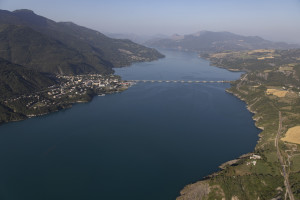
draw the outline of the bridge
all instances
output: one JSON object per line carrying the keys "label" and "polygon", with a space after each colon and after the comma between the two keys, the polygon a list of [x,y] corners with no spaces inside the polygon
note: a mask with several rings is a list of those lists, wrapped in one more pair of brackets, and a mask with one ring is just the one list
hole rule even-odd
{"label": "bridge", "polygon": [[229,83],[232,81],[222,80],[213,81],[199,80],[127,80],[128,82],[132,82],[136,83],[140,82],[149,83]]}

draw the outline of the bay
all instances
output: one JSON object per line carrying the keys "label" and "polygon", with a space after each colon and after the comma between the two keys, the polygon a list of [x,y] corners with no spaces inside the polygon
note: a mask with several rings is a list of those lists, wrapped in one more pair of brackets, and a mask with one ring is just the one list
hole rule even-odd
{"label": "bay", "polygon": [[[10,123],[0,126],[0,199],[8,200],[73,199],[98,199],[113,200],[118,199],[143,200],[158,199],[165,200],[174,199],[179,195],[179,191],[186,185],[196,181],[218,170],[219,165],[242,154],[253,150],[257,140],[259,131],[254,125],[252,114],[248,112],[244,103],[224,91],[231,85],[222,83],[138,83],[124,92],[95,98],[90,103],[78,104],[69,109],[19,122]],[[171,51],[163,51],[167,58],[148,63],[138,63],[128,67],[116,69],[116,73],[126,80],[231,80],[238,79],[242,73],[235,73],[208,65],[208,61],[201,59],[194,53]]]}

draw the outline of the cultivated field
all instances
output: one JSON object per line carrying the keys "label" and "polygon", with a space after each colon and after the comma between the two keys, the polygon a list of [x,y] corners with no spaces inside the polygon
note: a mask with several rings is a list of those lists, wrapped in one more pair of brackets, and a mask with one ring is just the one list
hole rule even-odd
{"label": "cultivated field", "polygon": [[288,142],[299,144],[300,144],[300,126],[297,126],[293,127],[289,129],[288,130],[286,133],[285,137],[280,140],[282,140]]}

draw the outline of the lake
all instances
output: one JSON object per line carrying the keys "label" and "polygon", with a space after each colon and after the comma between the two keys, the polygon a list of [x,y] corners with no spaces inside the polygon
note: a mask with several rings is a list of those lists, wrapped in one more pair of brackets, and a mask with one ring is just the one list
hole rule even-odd
{"label": "lake", "polygon": [[[246,104],[224,90],[231,86],[227,83],[138,83],[124,92],[94,98],[90,103],[77,104],[69,109],[19,122],[8,123],[0,127],[0,200],[42,200],[64,199],[80,200],[84,199],[127,200],[171,200],[176,198],[183,187],[198,180],[218,170],[218,166],[223,163],[253,150],[258,139],[259,130],[254,126],[252,115],[246,108]],[[126,80],[234,80],[239,78],[241,74],[210,66],[208,61],[199,58],[197,54],[184,52],[163,50],[166,58],[148,63],[138,63],[131,66],[114,70]]]}

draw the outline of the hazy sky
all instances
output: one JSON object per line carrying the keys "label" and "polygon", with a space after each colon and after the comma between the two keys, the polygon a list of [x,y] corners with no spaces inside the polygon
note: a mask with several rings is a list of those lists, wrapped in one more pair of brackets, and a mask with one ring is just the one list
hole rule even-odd
{"label": "hazy sky", "polygon": [[280,41],[296,42],[300,43],[300,0],[196,0],[0,0],[0,9],[11,10],[25,8],[33,10],[36,13],[57,21],[72,21],[80,25],[95,29],[101,32],[122,33],[132,33],[152,35],[160,33],[170,35],[174,33],[183,34],[187,34],[197,32],[202,30],[221,31],[228,31],[245,35],[258,35],[268,39]]}

